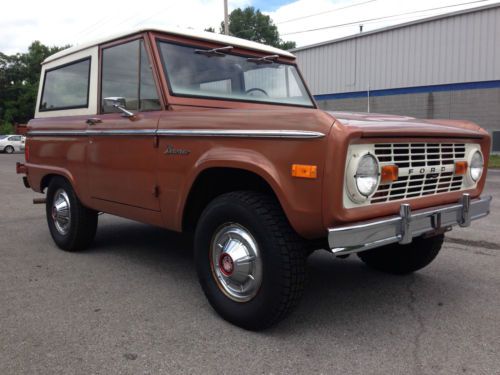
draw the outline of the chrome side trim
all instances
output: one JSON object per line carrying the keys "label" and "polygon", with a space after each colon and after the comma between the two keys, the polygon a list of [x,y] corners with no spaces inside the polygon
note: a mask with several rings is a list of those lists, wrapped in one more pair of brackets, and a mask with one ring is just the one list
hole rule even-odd
{"label": "chrome side trim", "polygon": [[50,130],[36,130],[28,132],[28,136],[55,136],[53,137],[62,136],[134,136],[155,135],[157,130],[151,129],[127,130],[115,130],[111,129],[109,130],[56,130],[58,131]]}
{"label": "chrome side trim", "polygon": [[173,129],[161,129],[156,133],[160,136],[183,137],[226,137],[261,138],[300,138],[304,139],[315,138],[320,138],[325,136],[325,134],[319,132],[311,131],[287,130],[242,130],[236,129],[232,130],[228,129],[215,130],[195,129],[186,129],[188,130],[180,129],[179,130]]}
{"label": "chrome side trim", "polygon": [[86,130],[86,134],[90,136],[147,136],[151,135],[152,136],[156,134],[156,130],[152,129],[124,130],[115,130],[112,129],[108,130]]}
{"label": "chrome side trim", "polygon": [[51,137],[68,136],[86,136],[87,132],[84,130],[56,130],[58,131],[52,130],[32,130],[27,133],[28,136],[47,136]]}
{"label": "chrome side trim", "polygon": [[251,138],[276,138],[309,139],[321,138],[326,135],[320,132],[310,131],[282,130],[216,130],[194,129],[187,130],[181,129],[163,129],[157,130],[153,129],[127,130],[116,130],[112,129],[106,130],[93,130],[33,130],[28,132],[28,136],[52,136],[56,137],[61,136],[141,136],[156,135],[168,137],[228,137]]}
{"label": "chrome side trim", "polygon": [[455,225],[464,226],[470,225],[470,221],[479,219],[488,215],[490,211],[491,196],[482,197],[472,200],[468,194],[464,194],[458,203],[428,208],[412,212],[409,205],[401,204],[400,214],[379,219],[328,229],[328,240],[331,251],[336,255],[341,255],[363,251],[394,243],[406,244],[411,242],[413,238],[426,234],[443,233]]}

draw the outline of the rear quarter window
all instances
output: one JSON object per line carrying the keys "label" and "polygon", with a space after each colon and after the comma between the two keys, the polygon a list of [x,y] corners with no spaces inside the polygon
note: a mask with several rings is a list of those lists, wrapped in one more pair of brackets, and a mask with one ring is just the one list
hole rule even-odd
{"label": "rear quarter window", "polygon": [[84,59],[66,64],[46,71],[44,81],[39,111],[47,111],[88,107],[89,99],[89,85],[91,58],[89,57]]}

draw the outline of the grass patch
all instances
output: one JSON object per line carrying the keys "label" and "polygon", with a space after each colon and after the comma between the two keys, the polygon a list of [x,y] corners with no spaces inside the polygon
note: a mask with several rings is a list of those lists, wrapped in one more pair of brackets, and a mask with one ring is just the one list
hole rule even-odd
{"label": "grass patch", "polygon": [[489,163],[488,167],[491,168],[499,168],[500,170],[500,155],[490,155]]}

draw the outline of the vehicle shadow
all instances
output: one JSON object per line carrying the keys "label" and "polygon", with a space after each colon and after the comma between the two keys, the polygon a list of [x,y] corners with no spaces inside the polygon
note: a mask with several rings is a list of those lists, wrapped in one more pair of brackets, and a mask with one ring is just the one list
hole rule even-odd
{"label": "vehicle shadow", "polygon": [[144,256],[154,256],[165,257],[165,261],[171,256],[176,255],[186,259],[188,261],[192,259],[192,235],[178,233],[153,226],[115,217],[109,217],[104,221],[100,220],[95,242],[89,252],[97,251],[101,252],[114,251],[115,248],[125,249],[133,253],[136,251],[144,252]]}
{"label": "vehicle shadow", "polygon": [[[417,296],[425,296],[417,302],[424,310],[426,304],[439,305],[446,296],[460,289],[458,285],[449,285],[450,279],[439,278],[440,272],[429,272],[432,265],[424,271],[412,275],[402,276],[389,275],[369,269],[354,255],[345,260],[336,258],[325,251],[317,251],[308,258],[308,280],[303,298],[295,312],[287,319],[275,327],[259,334],[285,337],[320,327],[329,327],[333,331],[345,332],[357,324],[369,325],[399,316],[401,326],[415,319],[414,305]],[[188,235],[183,235],[147,225],[120,219],[115,219],[100,225],[94,246],[86,255],[104,254],[118,257],[132,263],[131,267],[142,267],[152,279],[161,275],[173,280],[182,280],[185,290],[182,294],[187,298],[199,299],[203,297],[201,292],[195,295],[191,292],[197,288],[197,282],[192,253],[192,238]],[[159,284],[156,288],[166,288],[165,284]],[[213,311],[211,318],[219,319]]]}

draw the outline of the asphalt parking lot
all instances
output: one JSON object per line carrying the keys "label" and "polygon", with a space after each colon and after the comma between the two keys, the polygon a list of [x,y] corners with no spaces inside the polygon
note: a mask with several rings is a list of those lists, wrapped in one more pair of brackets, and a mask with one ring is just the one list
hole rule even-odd
{"label": "asphalt parking lot", "polygon": [[231,373],[417,374],[500,374],[500,171],[490,171],[485,194],[494,194],[492,215],[469,228],[452,231],[439,257],[427,268],[411,276],[397,277],[376,272],[365,267],[354,255],[345,260],[337,259],[325,252],[317,252],[310,257],[308,267],[309,282],[302,303],[293,315],[276,327],[259,333],[245,331],[221,320],[207,303],[196,279],[189,238],[153,227],[102,214],[94,248],[84,253],[65,253],[55,248],[46,226],[43,205],[33,205],[32,200],[37,194],[24,188],[14,166],[24,155],[0,155],[0,374],[88,374]]}

